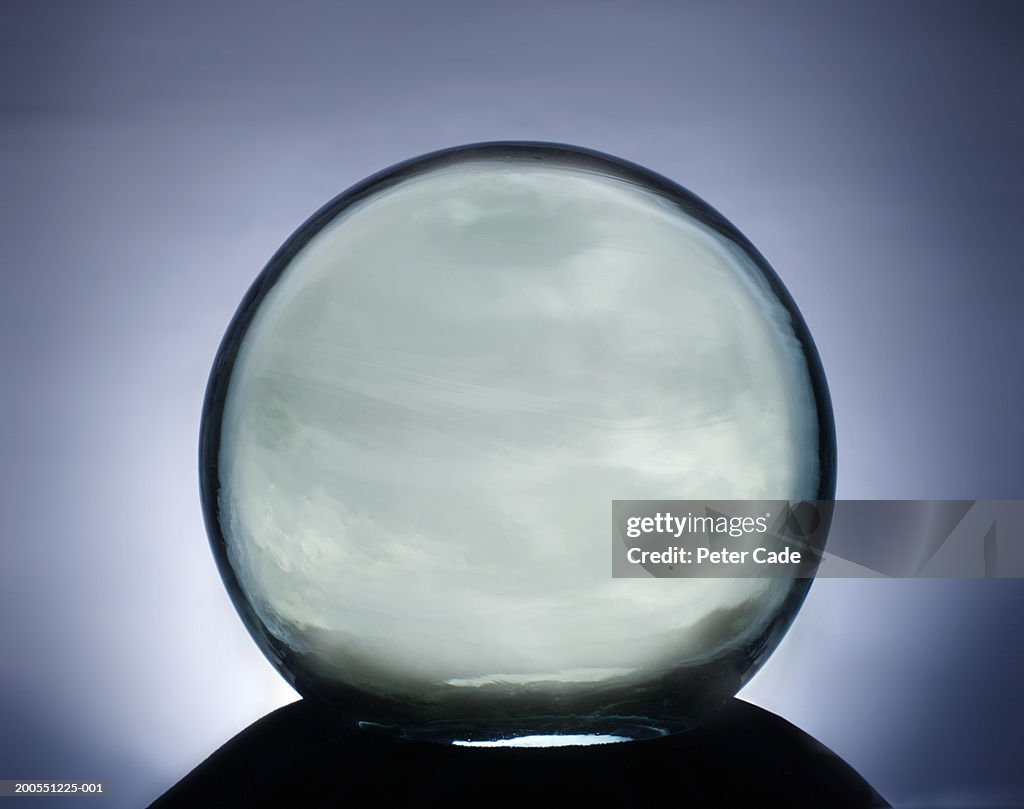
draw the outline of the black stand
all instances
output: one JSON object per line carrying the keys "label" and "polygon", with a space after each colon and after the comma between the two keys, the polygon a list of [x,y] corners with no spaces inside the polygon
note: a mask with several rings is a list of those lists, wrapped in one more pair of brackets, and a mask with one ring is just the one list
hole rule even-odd
{"label": "black stand", "polygon": [[696,809],[727,807],[778,807],[786,809],[865,809],[889,806],[860,775],[817,741],[779,717],[741,701],[731,699],[699,729],[657,740],[583,747],[482,749],[405,741],[388,736],[344,731],[324,708],[302,700],[269,714],[232,739],[153,804],[151,809],[271,807],[372,807],[456,808],[518,805],[522,807],[656,807],[660,805]]}

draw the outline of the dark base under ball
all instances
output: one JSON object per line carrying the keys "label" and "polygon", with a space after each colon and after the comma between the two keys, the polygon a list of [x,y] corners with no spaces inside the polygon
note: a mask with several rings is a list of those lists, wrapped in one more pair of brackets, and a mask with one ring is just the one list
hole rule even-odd
{"label": "dark base under ball", "polygon": [[733,698],[694,731],[655,740],[592,746],[533,749],[455,747],[341,730],[328,712],[316,704],[302,700],[269,714],[232,739],[153,804],[151,809],[192,809],[196,807],[419,807],[555,806],[610,807],[760,807],[864,809],[889,806],[859,774],[824,746],[780,717]]}

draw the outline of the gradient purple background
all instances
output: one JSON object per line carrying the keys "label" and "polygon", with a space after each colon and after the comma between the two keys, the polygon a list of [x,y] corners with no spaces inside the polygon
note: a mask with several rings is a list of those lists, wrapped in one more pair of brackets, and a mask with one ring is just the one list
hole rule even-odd
{"label": "gradient purple background", "polygon": [[[0,316],[0,778],[106,779],[113,793],[105,799],[53,801],[123,807],[144,805],[246,724],[294,697],[248,639],[215,573],[199,511],[195,455],[202,394],[216,345],[246,287],[283,239],[325,200],[383,166],[435,148],[488,139],[543,139],[582,144],[641,163],[682,183],[725,213],[764,253],[793,293],[818,343],[834,396],[840,452],[839,496],[850,498],[1022,498],[1024,297],[1024,5],[1017,3],[774,3],[570,2],[58,3],[9,0],[0,7],[0,227],[3,281]],[[790,636],[742,696],[785,716],[835,749],[899,807],[989,807],[1024,804],[1024,633],[1024,582],[818,581]]]}

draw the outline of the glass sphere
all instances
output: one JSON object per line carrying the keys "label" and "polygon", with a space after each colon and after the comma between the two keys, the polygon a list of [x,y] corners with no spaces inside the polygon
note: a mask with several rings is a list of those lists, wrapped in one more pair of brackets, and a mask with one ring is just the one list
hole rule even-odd
{"label": "glass sphere", "polygon": [[299,692],[335,707],[342,723],[390,728],[408,737],[480,743],[644,738],[686,728],[741,687],[778,643],[807,591],[809,578],[618,579],[611,576],[612,499],[831,499],[834,487],[834,435],[829,399],[816,351],[796,307],[768,264],[729,222],[689,192],[644,168],[592,151],[554,144],[492,143],[445,150],[400,164],[360,183],[317,212],[277,252],[244,299],[217,354],[207,393],[201,440],[202,495],[207,527],[223,579],[247,627],[269,659]]}

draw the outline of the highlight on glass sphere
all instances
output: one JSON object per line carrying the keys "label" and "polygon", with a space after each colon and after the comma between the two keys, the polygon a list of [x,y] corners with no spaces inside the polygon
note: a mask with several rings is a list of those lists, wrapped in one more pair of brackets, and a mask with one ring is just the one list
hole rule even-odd
{"label": "highlight on glass sphere", "polygon": [[827,389],[814,345],[793,301],[763,258],[728,221],[685,189],[639,166],[588,150],[556,144],[492,143],[447,149],[395,166],[353,187],[316,213],[280,249],[246,295],[219,349],[207,392],[200,447],[203,507],[219,570],[250,633],[286,680],[349,726],[382,728],[409,738],[473,744],[549,744],[648,738],[686,729],[740,688],[775,648],[807,593],[810,578],[612,578],[609,544],[613,499],[828,500],[834,492],[834,433]]}

